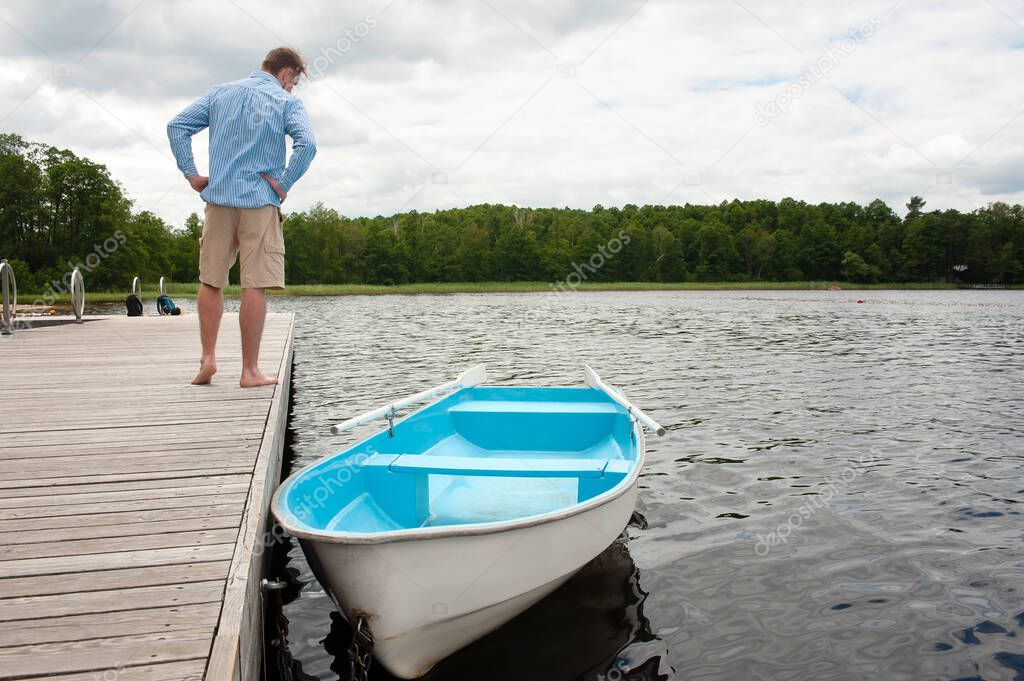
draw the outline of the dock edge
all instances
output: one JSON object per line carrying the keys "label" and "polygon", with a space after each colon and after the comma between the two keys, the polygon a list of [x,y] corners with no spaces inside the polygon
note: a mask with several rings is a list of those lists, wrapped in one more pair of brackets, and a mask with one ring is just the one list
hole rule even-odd
{"label": "dock edge", "polygon": [[263,678],[263,600],[261,581],[265,574],[269,542],[264,541],[269,524],[269,504],[280,479],[287,422],[292,362],[293,358],[295,317],[292,313],[288,328],[288,338],[277,374],[278,381],[268,414],[264,435],[256,460],[244,510],[229,569],[223,602],[204,677],[205,681],[248,681]]}

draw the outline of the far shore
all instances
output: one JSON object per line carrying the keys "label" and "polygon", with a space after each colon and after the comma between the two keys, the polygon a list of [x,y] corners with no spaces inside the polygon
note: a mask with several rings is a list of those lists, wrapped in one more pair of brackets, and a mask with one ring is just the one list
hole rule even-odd
{"label": "far shore", "polygon": [[[572,288],[563,282],[483,282],[423,283],[392,285],[338,284],[324,285],[291,285],[280,291],[268,291],[269,295],[315,296],[447,294],[468,293],[561,293],[611,291],[741,291],[796,290],[821,291],[838,289],[845,290],[955,290],[957,285],[948,283],[862,283],[814,281],[792,282],[747,281],[743,282],[584,282]],[[50,294],[18,292],[19,302],[25,305],[67,305],[71,302],[66,292],[54,297]],[[122,302],[129,291],[104,291],[96,292],[86,290],[86,301],[90,303],[103,302]],[[173,298],[195,298],[198,283],[171,283],[166,292]],[[232,297],[240,295],[240,286],[232,285],[225,288],[225,295]],[[158,294],[156,288],[143,288],[143,299],[154,299]]]}

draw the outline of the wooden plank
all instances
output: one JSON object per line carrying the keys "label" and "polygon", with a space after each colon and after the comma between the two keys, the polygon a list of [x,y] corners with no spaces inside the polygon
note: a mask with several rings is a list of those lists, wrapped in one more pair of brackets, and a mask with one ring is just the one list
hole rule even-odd
{"label": "wooden plank", "polygon": [[[5,386],[5,393],[16,399],[29,398],[37,402],[50,402],[56,405],[67,404],[69,400],[95,400],[97,404],[123,403],[135,400],[145,400],[154,403],[166,403],[180,401],[205,402],[251,400],[267,400],[267,396],[263,393],[239,389],[226,381],[199,387],[188,384],[169,384],[164,377],[158,377],[152,385],[71,385],[59,382],[50,385],[42,384],[37,381],[27,381],[19,385]],[[47,366],[39,371],[52,371],[59,367]],[[67,367],[67,372],[74,372],[76,364]]]}
{"label": "wooden plank", "polygon": [[171,496],[179,498],[198,496],[236,493],[248,491],[248,483],[230,482],[231,483],[188,486],[181,486],[174,488],[153,488],[137,490],[121,490],[74,494],[52,493],[40,495],[12,498],[0,498],[0,509],[15,509],[26,506],[33,506],[42,511],[49,507],[60,506],[69,508],[86,505],[91,506],[107,502],[137,500],[162,499]]}
{"label": "wooden plank", "polygon": [[105,613],[153,607],[175,607],[183,605],[207,603],[220,603],[225,585],[222,580],[124,589],[20,597],[0,600],[0,620],[30,620],[88,613]]}
{"label": "wooden plank", "polygon": [[[104,376],[118,380],[137,376],[138,382],[128,386],[134,388],[147,384],[165,387],[180,387],[195,390],[203,390],[221,385],[237,384],[242,364],[240,355],[223,355],[218,347],[218,373],[214,383],[204,386],[192,386],[186,376],[199,367],[200,348],[197,348],[195,356],[175,356],[183,350],[172,346],[164,346],[160,356],[154,358],[129,352],[124,348],[112,347],[102,348],[102,353],[92,353],[88,365],[81,362],[64,362],[40,363],[31,355],[12,351],[9,356],[19,361],[10,365],[10,372],[22,385],[22,380],[32,380],[44,386],[60,386],[60,373],[74,373],[85,378],[94,379]],[[273,349],[283,345],[282,338],[268,337],[263,339],[269,351],[262,353],[262,365],[279,359]],[[45,356],[48,351],[46,347],[37,347],[36,352]]]}
{"label": "wooden plank", "polygon": [[6,450],[0,456],[0,460],[7,461],[42,457],[92,455],[104,453],[111,455],[119,455],[138,452],[151,453],[174,451],[219,450],[258,448],[263,433],[246,436],[234,436],[229,438],[211,437],[207,434],[195,435],[188,433],[181,433],[175,437],[158,440],[135,439],[123,442],[104,442],[80,444],[70,447],[56,447],[52,444],[19,444],[14,448]]}
{"label": "wooden plank", "polygon": [[[152,365],[141,358],[122,357],[104,362],[95,356],[90,366],[79,364],[66,369],[87,381],[101,382],[105,379],[126,383],[136,387],[145,384],[187,386],[198,365],[198,360],[167,360],[165,356]],[[20,362],[10,371],[12,380],[37,382],[41,385],[59,386],[59,373],[47,374],[55,367],[43,366],[36,368],[20,366]],[[241,360],[222,359],[218,357],[218,383],[236,386],[241,372]],[[125,368],[124,362],[141,362],[138,367]],[[192,386],[193,391],[205,390],[206,386]],[[260,387],[251,389],[258,393],[265,388]],[[264,339],[269,343],[274,344],[273,339]],[[265,358],[263,364],[273,360]],[[267,392],[272,392],[272,388],[266,388]],[[21,358],[22,363],[28,358]]]}
{"label": "wooden plank", "polygon": [[[4,425],[0,423],[0,435],[17,435],[21,434],[38,435],[43,428],[52,441],[66,442],[65,436],[73,439],[82,434],[97,434],[107,436],[111,433],[120,433],[136,431],[135,436],[140,435],[145,429],[139,425],[133,416],[128,415],[125,420],[112,420],[101,425],[93,425],[86,428],[72,425],[64,426],[54,426],[52,420],[42,419],[37,420],[25,419],[17,424]],[[201,413],[176,414],[172,416],[159,412],[139,417],[144,420],[148,418],[158,419],[162,428],[180,428],[186,426],[204,426],[210,429],[211,433],[221,431],[216,425],[254,420],[258,424],[263,423],[262,419],[254,416],[255,411],[250,409],[244,414],[232,414],[226,408],[222,414],[219,408],[215,416],[205,415]]]}
{"label": "wooden plank", "polygon": [[233,542],[237,535],[237,528],[230,527],[221,529],[168,532],[92,539],[74,539],[12,545],[5,547],[3,554],[4,560],[16,560],[62,556],[80,556],[113,553],[130,550],[174,548],[179,547],[199,546]]}
{"label": "wooden plank", "polygon": [[254,462],[258,447],[258,442],[245,447],[233,447],[227,450],[209,449],[179,451],[175,450],[162,452],[134,452],[126,453],[110,451],[69,456],[55,451],[53,456],[43,458],[39,457],[9,461],[6,467],[13,472],[47,471],[56,470],[67,473],[69,468],[75,470],[94,464],[105,464],[107,471],[120,469],[134,470],[135,466],[149,463],[176,462],[202,463],[234,458],[245,459]]}
{"label": "wooden plank", "polygon": [[174,443],[205,438],[211,440],[230,439],[260,439],[265,424],[263,420],[254,418],[249,420],[218,421],[213,418],[202,427],[184,429],[180,426],[151,426],[149,431],[142,427],[111,429],[82,429],[54,434],[44,431],[27,434],[0,434],[0,448],[7,449],[33,446],[48,447],[57,450],[67,450],[84,445],[107,445],[113,447],[130,446],[140,440],[157,443]]}
{"label": "wooden plank", "polygon": [[190,497],[199,497],[209,495],[232,494],[247,491],[248,483],[236,481],[222,482],[213,481],[206,484],[179,484],[174,487],[144,487],[140,490],[118,490],[98,492],[85,492],[80,490],[78,494],[66,494],[63,487],[58,490],[41,490],[34,496],[10,498],[0,498],[0,509],[15,508],[22,506],[51,506],[55,505],[76,506],[84,504],[99,504],[105,502],[160,498],[161,496]]}
{"label": "wooden plank", "polygon": [[206,663],[205,658],[187,661],[178,661],[159,664],[116,668],[113,675],[94,672],[87,672],[46,676],[47,681],[201,681]]}
{"label": "wooden plank", "polygon": [[[115,428],[86,428],[56,433],[45,432],[6,434],[0,434],[0,450],[31,444],[66,448],[74,445],[96,443],[117,443],[137,441],[140,437],[156,441],[172,440],[183,428],[178,425],[153,424],[146,427],[138,426]],[[257,418],[246,420],[211,418],[204,422],[206,427],[198,430],[192,429],[192,433],[200,432],[209,437],[239,436],[243,435],[260,436],[263,432],[266,420]]]}
{"label": "wooden plank", "polygon": [[207,629],[212,632],[221,608],[217,602],[160,608],[147,608],[109,613],[90,613],[24,620],[0,622],[0,647],[9,647],[68,641],[80,641],[90,639],[188,629]]}
{"label": "wooden plank", "polygon": [[[181,349],[169,348],[154,363],[145,357],[127,355],[115,348],[105,348],[104,352],[118,356],[113,357],[93,354],[88,365],[82,363],[50,366],[46,365],[30,366],[32,356],[10,353],[9,357],[19,361],[11,364],[10,374],[22,385],[29,380],[56,393],[61,384],[60,373],[71,373],[98,384],[101,378],[106,377],[134,389],[149,385],[166,387],[173,386],[187,387],[197,391],[214,388],[219,385],[237,387],[241,369],[241,357],[221,357],[218,351],[218,372],[214,382],[208,386],[191,386],[189,373],[194,373],[199,366],[197,353],[196,359],[169,358],[171,354]],[[279,346],[275,339],[263,339],[270,347]],[[265,356],[260,364],[266,364],[277,359]],[[136,363],[135,367],[126,367],[124,363]],[[45,354],[46,350],[40,348],[36,350]]]}
{"label": "wooden plank", "polygon": [[4,599],[37,595],[76,594],[98,591],[167,585],[178,586],[185,584],[217,580],[223,585],[229,564],[227,560],[222,561],[198,562],[175,566],[171,571],[165,566],[86,571],[71,575],[62,575],[59,580],[49,576],[10,577],[0,580],[0,607]]}
{"label": "wooden plank", "polygon": [[242,483],[248,480],[249,476],[244,474],[200,475],[168,477],[152,479],[101,481],[91,483],[69,484],[58,486],[44,484],[44,481],[38,480],[31,481],[25,486],[8,489],[0,489],[0,500],[56,494],[72,497],[79,494],[87,494],[99,492],[134,491],[146,489],[168,489],[178,487],[196,487]]}
{"label": "wooden plank", "polygon": [[173,509],[191,506],[192,504],[207,505],[233,503],[245,503],[246,493],[200,496],[193,496],[125,501],[115,501],[98,504],[79,504],[49,507],[8,509],[0,510],[0,520],[86,515],[101,513],[140,510]]}
{"label": "wooden plank", "polygon": [[122,395],[103,396],[92,393],[79,393],[72,395],[56,391],[52,396],[39,396],[38,392],[27,400],[12,403],[13,413],[20,411],[31,414],[31,406],[38,404],[45,407],[68,409],[72,407],[90,410],[107,414],[128,415],[151,413],[165,413],[177,409],[184,412],[186,408],[194,404],[208,405],[212,403],[218,403],[218,410],[224,409],[233,412],[243,412],[248,409],[256,409],[272,398],[272,394],[268,391],[254,390],[245,397],[228,399],[212,392],[207,392],[207,386],[192,386],[193,396],[169,393],[162,395],[157,394],[155,389],[147,390],[127,399]]}
{"label": "wooden plank", "polygon": [[[79,402],[65,400],[63,404],[38,404],[26,401],[7,409],[4,420],[0,425],[3,432],[34,431],[33,425],[44,428],[49,432],[74,431],[82,429],[84,424],[72,421],[55,422],[51,412],[40,412],[41,409],[87,410],[104,414],[104,425],[89,424],[89,429],[104,428],[140,428],[155,423],[167,426],[182,423],[205,422],[210,418],[212,409],[200,409],[189,400],[174,404],[133,405],[124,403],[103,405],[83,400]],[[215,413],[217,420],[256,418],[266,413],[267,400],[248,400],[218,401]]]}
{"label": "wooden plank", "polygon": [[[140,472],[175,471],[203,471],[219,468],[229,468],[252,463],[252,456],[234,455],[226,457],[197,461],[190,458],[168,457],[158,457],[154,460],[133,464],[132,470]],[[33,480],[46,475],[53,469],[43,466],[25,470],[0,470],[0,480],[6,481],[23,480]],[[109,463],[105,468],[99,460],[86,465],[64,467],[58,471],[63,474],[77,473],[83,476],[100,475],[111,470]]]}
{"label": "wooden plank", "polygon": [[[185,474],[217,473],[218,469],[244,466],[248,465],[247,473],[251,473],[254,455],[237,454],[225,457],[211,457],[205,463],[192,460],[187,457],[157,457],[150,459],[144,459],[132,464],[132,469],[141,472],[176,472],[180,475]],[[19,480],[22,485],[37,485],[39,478],[44,478],[56,472],[63,478],[70,479],[101,475],[111,475],[112,466],[108,464],[104,470],[102,461],[92,461],[76,466],[67,466],[57,467],[34,465],[24,470],[9,470],[1,473],[3,484]],[[40,492],[51,494],[61,495],[63,490],[56,488],[48,490],[44,488]],[[0,499],[6,496],[0,491]],[[76,484],[82,484],[80,479]],[[70,473],[77,475],[66,475]]]}
{"label": "wooden plank", "polygon": [[90,671],[102,674],[108,671],[115,674],[120,667],[167,661],[203,659],[209,650],[211,632],[201,629],[187,629],[178,631],[98,639],[78,642],[56,643],[0,649],[0,679],[14,679],[19,677]]}
{"label": "wooden plank", "polygon": [[[159,326],[167,322],[157,317],[132,319],[115,315],[101,315],[97,318],[103,325],[86,325],[37,327],[33,330],[32,343],[57,345],[67,349],[66,337],[70,332],[81,338],[92,336],[112,347],[123,347],[142,356],[150,356],[153,350],[157,350],[174,344],[174,349],[187,355],[198,363],[201,348],[196,317],[189,319],[182,317],[176,319],[180,324],[179,331]],[[222,354],[226,357],[240,355],[239,338],[236,325],[229,329],[222,324],[222,330],[218,348],[218,358]],[[267,338],[274,338],[282,335],[282,328],[273,323],[292,315],[288,313],[268,313],[267,318],[270,323],[266,331]],[[225,319],[237,318],[237,313],[225,313]],[[16,334],[11,338],[20,341],[29,337]],[[156,321],[157,326],[150,326],[146,323]]]}
{"label": "wooden plank", "polygon": [[[234,381],[224,380],[215,385],[194,386],[189,383],[196,367],[170,367],[172,375],[162,367],[146,366],[143,373],[126,373],[115,364],[100,366],[95,357],[91,357],[90,362],[98,365],[87,371],[80,365],[65,368],[47,366],[29,370],[12,369],[10,378],[21,388],[19,397],[62,406],[74,405],[86,407],[94,403],[106,409],[155,409],[171,407],[195,400],[206,403],[214,401],[237,407],[272,399],[272,385],[239,391],[237,373]],[[77,385],[69,385],[65,378],[70,374],[76,378]],[[97,392],[91,387],[103,385],[108,389],[104,392]],[[239,393],[230,395],[225,392],[230,387]],[[24,408],[25,403],[14,405]],[[18,359],[7,356],[8,361]],[[158,376],[151,375],[155,370]],[[229,374],[224,372],[225,380]]]}
{"label": "wooden plank", "polygon": [[109,553],[11,560],[0,560],[0,575],[13,577],[36,575],[57,575],[89,570],[166,565],[204,561],[222,560],[230,557],[234,546],[232,543],[157,549],[129,550]]}
{"label": "wooden plank", "polygon": [[84,431],[110,433],[128,431],[146,437],[144,424],[159,423],[163,426],[175,428],[196,427],[208,429],[211,423],[228,424],[263,419],[267,406],[262,402],[253,401],[235,409],[220,401],[206,413],[195,405],[179,406],[167,409],[146,409],[137,411],[117,410],[104,411],[102,424],[92,423],[88,425],[55,423],[52,416],[38,413],[35,409],[62,410],[77,410],[76,406],[50,407],[33,405],[32,412],[12,410],[6,415],[11,421],[0,424],[0,436],[17,436],[21,434],[36,436],[45,433],[52,438],[58,438],[65,443],[65,434],[73,438],[76,434]]}
{"label": "wooden plank", "polygon": [[22,488],[24,484],[37,485],[30,490],[58,488],[62,486],[76,486],[95,483],[144,481],[151,480],[188,480],[194,477],[199,477],[242,474],[251,474],[252,465],[234,465],[225,467],[225,464],[213,464],[205,468],[162,471],[136,472],[119,472],[68,477],[49,477],[44,480],[0,480],[0,494],[6,495],[9,490]]}
{"label": "wooden plank", "polygon": [[126,523],[96,526],[86,526],[74,525],[69,527],[40,530],[29,530],[9,532],[0,532],[0,546],[13,547],[18,545],[65,541],[151,535],[230,528],[238,528],[239,518],[225,514],[220,516],[189,518],[176,518],[158,521]]}
{"label": "wooden plank", "polygon": [[[164,367],[198,368],[201,349],[197,343],[194,353],[174,344],[173,339],[170,344],[153,345],[148,353],[140,353],[129,347],[115,343],[108,344],[90,354],[98,365],[114,365],[121,371],[127,373],[135,372],[154,381],[167,377],[167,372],[161,375],[152,370]],[[231,349],[231,343],[218,343],[218,365],[241,366],[241,349]],[[274,349],[283,345],[284,339],[273,333],[269,333],[262,339],[266,346],[261,349],[261,363],[272,361],[276,353]],[[27,363],[33,361],[35,355],[18,346],[24,339],[17,340],[5,339],[9,354]],[[65,344],[41,342],[28,340],[36,354],[58,352],[68,349],[66,343],[71,339],[65,339]],[[88,373],[91,365],[63,362],[73,370]],[[186,383],[165,382],[165,385],[190,385]],[[90,350],[76,349],[78,353],[87,354]],[[18,371],[21,367],[20,362],[11,368]]]}
{"label": "wooden plank", "polygon": [[159,520],[205,517],[226,517],[239,518],[244,506],[243,500],[227,503],[217,500],[206,504],[187,505],[169,512],[165,509],[137,510],[97,513],[88,513],[81,515],[53,516],[42,518],[33,518],[6,520],[0,520],[0,531],[7,532],[56,528],[118,525]]}

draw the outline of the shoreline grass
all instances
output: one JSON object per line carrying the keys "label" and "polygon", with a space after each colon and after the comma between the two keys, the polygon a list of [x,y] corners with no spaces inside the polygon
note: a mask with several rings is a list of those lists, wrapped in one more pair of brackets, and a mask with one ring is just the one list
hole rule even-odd
{"label": "shoreline grass", "polygon": [[[844,290],[956,290],[956,284],[940,283],[895,283],[891,282],[870,284],[842,282],[806,281],[793,282],[583,282],[574,289],[579,292],[622,291],[745,291],[798,290],[815,291],[828,290],[831,285]],[[292,285],[281,291],[269,291],[268,295],[313,296],[384,295],[434,295],[468,293],[545,293],[559,290],[552,282],[456,282],[452,283],[424,283],[393,285],[342,284],[338,285]],[[127,295],[127,291],[86,291],[86,300],[91,303],[122,302]],[[170,297],[195,298],[199,283],[171,283],[167,288]],[[19,302],[28,305],[44,302],[44,294],[19,292]],[[71,304],[67,293],[56,296],[51,305],[62,306]],[[225,287],[225,296],[236,297],[242,292],[238,284]],[[149,301],[157,296],[157,287],[145,287],[142,298]],[[1011,286],[1004,290],[1022,289],[1018,286]]]}

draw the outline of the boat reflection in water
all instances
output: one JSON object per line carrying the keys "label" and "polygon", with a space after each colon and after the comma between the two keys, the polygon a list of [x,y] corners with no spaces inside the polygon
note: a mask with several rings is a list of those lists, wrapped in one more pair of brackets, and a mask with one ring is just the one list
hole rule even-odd
{"label": "boat reflection in water", "polygon": [[[621,538],[612,544],[557,590],[500,628],[445,659],[423,677],[423,681],[476,681],[482,679],[497,681],[572,681],[577,680],[600,681],[659,681],[669,677],[658,673],[662,663],[659,655],[644,661],[631,661],[627,670],[621,652],[632,644],[650,641],[655,638],[643,613],[643,604],[647,595],[640,587],[638,570],[629,554],[625,541]],[[348,647],[352,637],[352,630],[341,616],[332,612],[332,627],[322,646],[334,658],[330,668],[342,679],[349,679]],[[299,662],[292,659],[287,650],[287,638],[285,630],[278,635],[285,644],[279,652],[278,670],[285,681],[306,681],[316,678],[304,673]],[[395,678],[379,665],[372,665],[369,677],[376,681],[390,681]],[[279,615],[279,619],[286,629],[288,620]]]}

